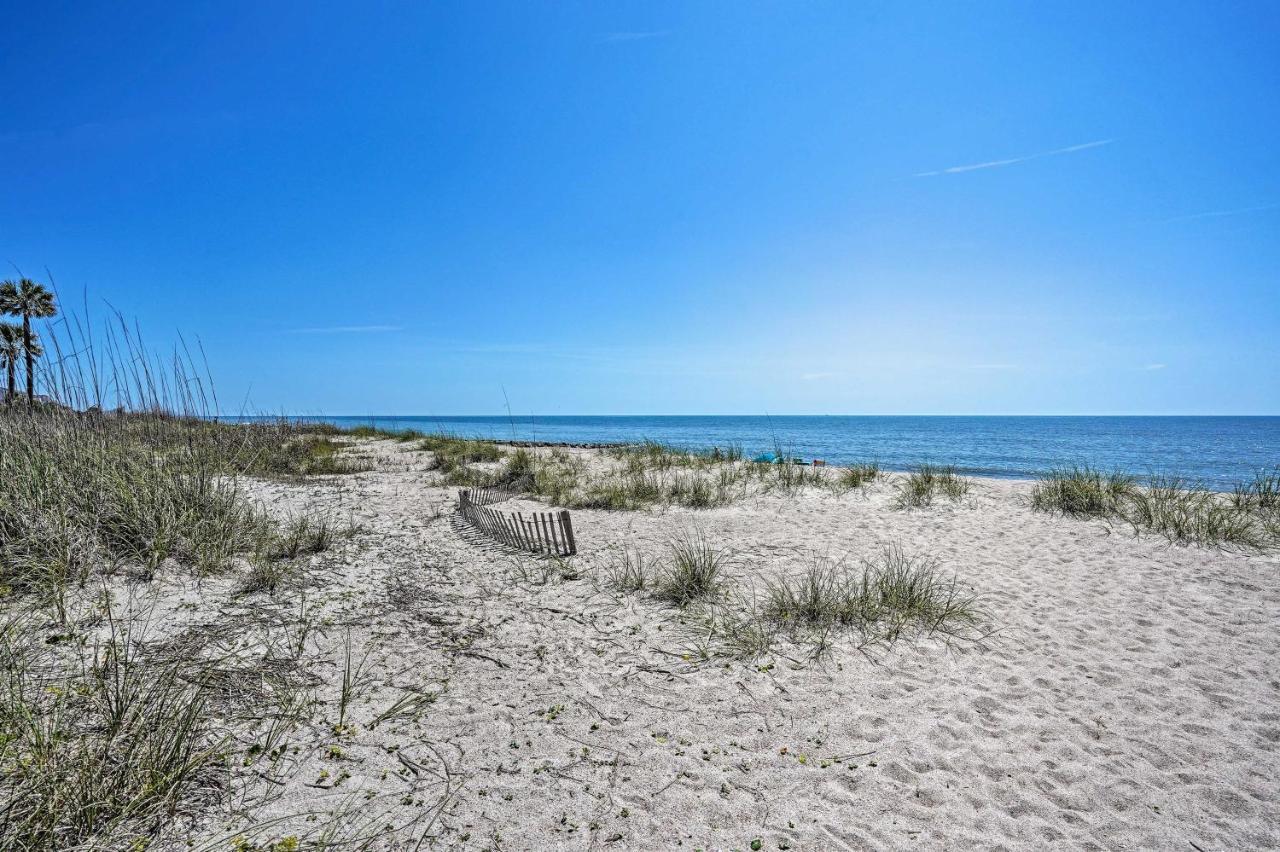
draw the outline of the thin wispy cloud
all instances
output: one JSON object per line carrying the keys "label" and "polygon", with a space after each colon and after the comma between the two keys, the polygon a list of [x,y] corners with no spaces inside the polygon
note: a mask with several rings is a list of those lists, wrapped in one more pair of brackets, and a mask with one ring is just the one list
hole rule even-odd
{"label": "thin wispy cloud", "polygon": [[1161,224],[1234,216],[1244,214],[1280,210],[1280,203],[1266,204],[1240,208],[1208,211],[1192,214],[1177,216],[1161,220]]}
{"label": "thin wispy cloud", "polygon": [[599,41],[606,43],[637,41],[664,37],[670,34],[670,30],[660,30],[658,31],[642,31],[616,32],[604,33],[599,36]]}
{"label": "thin wispy cloud", "polygon": [[1144,366],[1143,369],[1146,371],[1156,371],[1165,369],[1167,365],[1162,363],[1153,363]]}
{"label": "thin wispy cloud", "polygon": [[291,329],[287,333],[298,334],[331,334],[354,333],[373,333],[390,332],[402,330],[402,326],[394,325],[353,325],[347,326],[314,327]]}
{"label": "thin wispy cloud", "polygon": [[943,169],[918,173],[914,177],[925,177],[954,174],[1013,165],[1048,157],[1068,154],[1100,147],[1111,144],[1115,139],[1104,139],[1017,157],[949,167]]}

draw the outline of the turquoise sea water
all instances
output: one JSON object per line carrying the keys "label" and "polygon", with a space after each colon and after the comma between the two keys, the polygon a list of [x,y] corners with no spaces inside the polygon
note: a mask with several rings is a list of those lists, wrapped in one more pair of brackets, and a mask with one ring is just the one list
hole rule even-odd
{"label": "turquoise sea water", "polygon": [[516,439],[576,443],[656,441],[691,450],[739,443],[750,455],[780,445],[792,456],[823,459],[832,464],[875,460],[888,469],[905,470],[923,461],[953,465],[970,474],[1028,478],[1053,467],[1078,463],[1139,474],[1168,473],[1183,475],[1223,489],[1253,476],[1258,470],[1280,464],[1280,417],[1011,417],[987,416],[612,416],[485,417],[365,416],[297,418],[346,426],[364,425],[503,440]]}

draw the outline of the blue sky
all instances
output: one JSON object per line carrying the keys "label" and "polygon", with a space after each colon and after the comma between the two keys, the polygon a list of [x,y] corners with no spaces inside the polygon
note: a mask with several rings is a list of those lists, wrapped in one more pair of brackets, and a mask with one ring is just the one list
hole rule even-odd
{"label": "blue sky", "polygon": [[51,270],[64,300],[112,305],[137,319],[156,347],[183,335],[204,342],[224,409],[337,414],[500,414],[504,387],[517,413],[1280,413],[1280,5],[1273,3],[299,3],[0,3],[0,261],[40,279]]}

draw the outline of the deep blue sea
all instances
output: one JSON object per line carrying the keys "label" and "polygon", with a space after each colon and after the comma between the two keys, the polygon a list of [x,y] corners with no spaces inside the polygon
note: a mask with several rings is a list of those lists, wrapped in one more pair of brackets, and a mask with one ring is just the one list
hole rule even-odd
{"label": "deep blue sea", "polygon": [[1097,417],[963,416],[620,416],[474,417],[368,416],[299,418],[349,426],[369,424],[388,429],[412,429],[471,437],[580,443],[656,441],[691,450],[738,443],[751,455],[780,446],[790,455],[836,464],[875,460],[888,469],[905,470],[924,461],[953,465],[970,474],[1028,478],[1059,465],[1086,464],[1108,471],[1118,469],[1140,475],[1155,473],[1179,474],[1224,489],[1280,462],[1280,417]]}

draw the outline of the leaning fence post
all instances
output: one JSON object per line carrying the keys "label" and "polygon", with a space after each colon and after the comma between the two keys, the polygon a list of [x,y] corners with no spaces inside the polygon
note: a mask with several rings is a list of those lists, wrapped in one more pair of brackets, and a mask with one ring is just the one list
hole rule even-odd
{"label": "leaning fence post", "polygon": [[576,553],[576,543],[570,518],[570,513],[566,510],[561,510],[560,515],[561,525],[565,535],[568,545],[568,554],[572,555]]}

